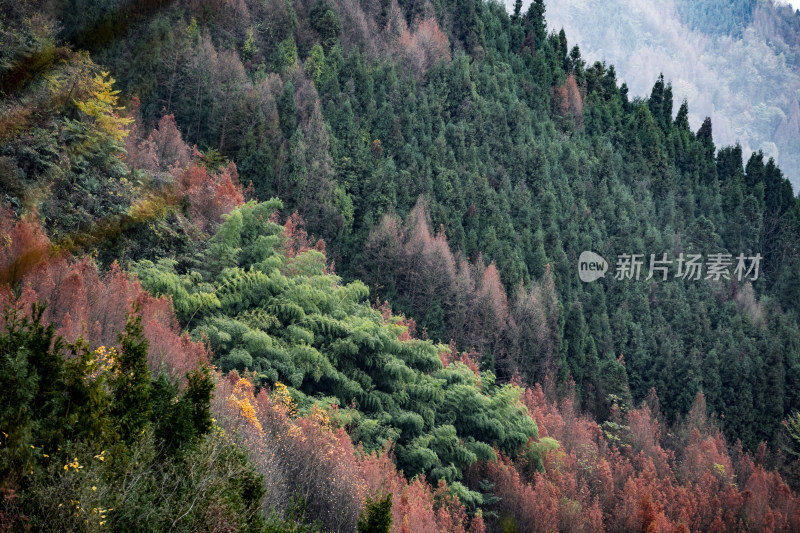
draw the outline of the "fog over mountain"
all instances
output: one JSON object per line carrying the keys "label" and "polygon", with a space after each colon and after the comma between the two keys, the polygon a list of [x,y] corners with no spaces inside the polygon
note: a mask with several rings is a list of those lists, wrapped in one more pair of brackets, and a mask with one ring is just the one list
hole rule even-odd
{"label": "fog over mountain", "polygon": [[[765,158],[774,157],[796,191],[800,188],[800,84],[798,34],[800,15],[785,3],[774,3],[770,0],[719,1],[666,0],[660,3],[636,0],[562,0],[547,3],[546,17],[550,31],[565,30],[571,45],[578,44],[588,64],[598,60],[614,65],[620,79],[628,84],[632,96],[648,97],[660,72],[672,83],[676,104],[685,98],[689,102],[690,123],[695,131],[707,115],[712,118],[714,140],[717,147],[740,142],[746,160],[752,151],[763,150]],[[513,1],[506,0],[509,11],[513,11]]]}

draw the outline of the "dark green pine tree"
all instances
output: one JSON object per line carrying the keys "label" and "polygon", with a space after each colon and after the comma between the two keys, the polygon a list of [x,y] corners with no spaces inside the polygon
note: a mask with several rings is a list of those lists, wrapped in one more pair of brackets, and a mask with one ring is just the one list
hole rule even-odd
{"label": "dark green pine tree", "polygon": [[359,533],[389,533],[392,522],[392,516],[391,512],[392,506],[392,501],[391,494],[387,494],[384,498],[367,498],[364,510],[358,520],[357,529]]}
{"label": "dark green pine tree", "polygon": [[319,33],[320,41],[326,52],[332,48],[336,43],[341,33],[341,26],[338,18],[331,4],[325,0],[317,0],[309,15],[311,26]]}
{"label": "dark green pine tree", "polygon": [[294,133],[297,127],[297,109],[295,101],[295,88],[293,82],[287,81],[284,86],[281,94],[277,101],[277,108],[279,116],[280,127],[283,134],[284,138],[289,139]]}
{"label": "dark green pine tree", "polygon": [[[5,327],[0,336],[0,430],[5,434],[0,452],[0,478],[12,484],[22,470],[22,466],[32,464],[33,456],[29,448],[32,442],[39,442],[35,422],[40,414],[36,408],[52,400],[51,395],[39,390],[40,382],[40,373],[51,378],[60,377],[62,370],[57,363],[63,360],[56,346],[51,350],[54,334],[54,326],[45,327],[40,321],[44,308],[33,306],[33,320],[21,317],[17,310],[7,309],[4,317]],[[43,368],[37,372],[37,360]]]}
{"label": "dark green pine tree", "polygon": [[770,158],[765,167],[764,177],[765,189],[764,193],[765,209],[764,213],[769,216],[776,217],[780,217],[790,209],[794,203],[793,193],[791,183],[784,177],[782,172],[776,165],[774,159]]}
{"label": "dark green pine tree", "polygon": [[688,131],[690,128],[688,117],[688,104],[686,98],[682,102],[677,115],[674,122],[674,125],[676,129],[684,130]]}
{"label": "dark green pine tree", "polygon": [[187,374],[185,390],[181,392],[179,385],[165,373],[161,373],[151,386],[152,420],[156,437],[163,442],[167,454],[173,454],[188,444],[196,442],[196,438],[208,433],[212,426],[211,408],[210,403],[214,385],[208,366],[202,365]]}
{"label": "dark green pine tree", "polygon": [[519,20],[523,3],[522,0],[516,0],[515,2],[513,15],[511,20],[515,22]]}
{"label": "dark green pine tree", "polygon": [[[722,147],[717,155],[717,173],[718,177],[721,182],[728,182],[739,176],[743,178],[742,159],[742,146],[738,145]],[[683,104],[678,116],[680,117],[683,109]]]}
{"label": "dark green pine tree", "polygon": [[[759,440],[765,440],[773,443],[776,434],[780,429],[786,410],[784,385],[786,376],[784,354],[785,347],[780,344],[780,332],[776,324],[769,328],[775,332],[764,339],[766,346],[761,356],[763,360],[763,386],[760,391],[764,394],[764,407],[760,412],[763,417],[760,429]],[[772,311],[768,320],[772,321],[778,319]]]}
{"label": "dark green pine tree", "polygon": [[91,379],[87,378],[95,369],[88,345],[80,339],[66,348],[70,353],[65,353],[65,346],[61,338],[55,336],[55,327],[51,324],[46,326],[41,322],[45,307],[33,304],[31,318],[25,317],[16,309],[8,309],[4,317],[5,326],[0,334],[0,431],[5,433],[0,451],[0,478],[10,481],[36,471],[42,456],[33,451],[40,446],[44,452],[55,455],[65,441],[75,442],[88,438],[100,444],[110,437],[110,425],[108,417],[108,396],[102,376]]}
{"label": "dark green pine tree", "polygon": [[545,8],[545,4],[544,0],[534,0],[529,7],[526,16],[526,22],[533,32],[533,35],[535,39],[535,45],[537,49],[545,42],[547,35],[546,31]]}
{"label": "dark green pine tree", "polygon": [[672,123],[672,117],[673,99],[671,83],[665,85],[664,77],[661,73],[653,88],[648,102],[648,106],[655,122],[664,132],[668,132]]}
{"label": "dark green pine tree", "polygon": [[147,356],[149,344],[143,335],[141,316],[134,314],[129,316],[125,329],[119,336],[119,352],[113,369],[114,375],[110,381],[112,396],[111,413],[120,437],[124,442],[130,442],[141,433],[150,417],[152,406],[150,386],[150,375],[147,363]]}
{"label": "dark green pine tree", "polygon": [[745,182],[748,188],[751,189],[755,188],[758,184],[763,183],[765,178],[765,170],[763,160],[763,152],[760,151],[752,153],[745,167]]}
{"label": "dark green pine tree", "polygon": [[673,120],[672,115],[674,102],[673,101],[673,91],[671,82],[666,85],[664,92],[664,96],[662,106],[662,127],[666,133],[670,130]]}
{"label": "dark green pine tree", "polygon": [[586,339],[588,335],[588,327],[580,304],[576,303],[571,306],[569,310],[564,329],[564,339],[567,344],[567,363],[571,374],[576,383],[579,387],[583,386],[585,370],[586,370]]}
{"label": "dark green pine tree", "polygon": [[696,135],[699,141],[700,141],[706,145],[710,144],[713,146],[712,124],[710,117],[706,117],[703,123],[698,131]]}

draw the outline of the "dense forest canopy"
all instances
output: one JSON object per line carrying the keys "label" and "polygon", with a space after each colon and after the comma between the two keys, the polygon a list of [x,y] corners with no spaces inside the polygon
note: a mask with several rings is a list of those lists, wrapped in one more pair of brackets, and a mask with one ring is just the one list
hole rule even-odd
{"label": "dense forest canopy", "polygon": [[[718,1],[630,9],[573,1],[552,6],[476,0],[254,0],[131,4],[114,0],[1,3],[0,20],[0,386],[0,529],[129,529],[149,505],[153,530],[362,531],[796,530],[800,523],[800,325],[800,203],[783,171],[793,152],[766,147],[766,138],[797,145],[798,103],[791,13],[770,3],[740,3],[730,18],[717,18]],[[773,83],[744,83],[734,99],[730,83],[713,95],[753,119],[753,109],[782,112],[784,137],[749,128],[751,144],[729,145],[730,113],[697,120],[680,77],[669,69],[690,56],[712,81],[770,74]],[[652,34],[670,44],[690,30],[697,37],[663,62],[654,53],[645,90],[619,74],[645,56],[626,56],[619,66],[587,60],[565,31],[547,22],[560,8],[592,22],[598,30],[632,29],[605,42],[628,51]],[[608,275],[587,284],[578,275],[583,251],[599,253],[615,269],[618,257],[631,256],[672,258],[662,277]],[[737,277],[732,269],[738,256],[760,258],[758,275]],[[681,275],[684,255],[707,260],[698,277]],[[733,260],[729,276],[714,276],[708,261],[716,256]],[[708,59],[706,46],[728,38],[728,55]],[[765,27],[784,44],[764,44]],[[660,24],[660,8],[681,16]]]}

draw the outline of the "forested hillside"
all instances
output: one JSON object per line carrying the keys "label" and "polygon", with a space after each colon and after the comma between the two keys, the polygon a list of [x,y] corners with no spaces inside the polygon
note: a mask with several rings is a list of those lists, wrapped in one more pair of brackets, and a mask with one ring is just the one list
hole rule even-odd
{"label": "forested hillside", "polygon": [[590,0],[567,0],[549,5],[548,16],[553,29],[563,28],[591,61],[600,60],[615,65],[620,78],[627,83],[633,95],[647,96],[655,78],[661,73],[672,82],[677,100],[687,99],[690,107],[690,123],[697,129],[707,115],[714,123],[715,142],[728,145],[741,144],[746,159],[754,151],[763,151],[767,157],[774,157],[797,191],[800,187],[800,113],[797,94],[800,89],[800,49],[797,42],[800,17],[789,5],[771,0],[672,0],[658,3],[629,0],[598,2]]}
{"label": "forested hillside", "polygon": [[[691,108],[666,78],[653,71],[645,98],[634,97],[609,63],[588,63],[566,33],[550,31],[543,1],[511,8],[479,0],[275,0],[142,2],[71,0],[60,2],[0,2],[0,327],[0,530],[363,531],[794,531],[800,522],[800,203],[778,164],[767,154],[719,143],[714,118],[691,128]],[[730,254],[730,275],[681,276],[683,256]],[[708,34],[745,35],[761,11],[742,12],[744,23],[703,27],[705,12],[681,13]],[[592,250],[609,261],[612,270],[594,283],[581,282],[578,257]],[[641,278],[613,275],[624,253],[644,257]],[[743,279],[733,271],[737,256],[761,258],[758,272]],[[663,275],[647,276],[650,256],[673,259]],[[766,89],[777,95],[796,89],[789,77]]]}

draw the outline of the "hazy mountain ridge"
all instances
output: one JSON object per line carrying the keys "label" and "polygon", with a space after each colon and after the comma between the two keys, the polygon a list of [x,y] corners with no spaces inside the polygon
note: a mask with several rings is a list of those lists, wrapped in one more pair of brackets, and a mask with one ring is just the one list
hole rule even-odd
{"label": "hazy mountain ridge", "polygon": [[[787,6],[763,2],[754,7],[746,25],[729,24],[732,34],[722,35],[707,25],[708,34],[691,27],[685,20],[688,5],[670,0],[656,4],[634,0],[616,0],[609,2],[594,0],[567,0],[547,4],[546,19],[551,30],[565,29],[571,44],[578,44],[587,62],[602,61],[614,65],[621,80],[627,83],[633,96],[647,97],[659,72],[672,82],[676,101],[688,100],[692,128],[698,128],[706,115],[712,118],[714,141],[719,146],[740,143],[746,160],[752,151],[762,150],[767,157],[774,157],[796,190],[800,185],[800,74],[798,70],[796,28],[799,17]],[[694,27],[703,27],[694,17]],[[715,11],[706,11],[705,15],[710,18]],[[705,2],[712,9],[714,2]]]}

